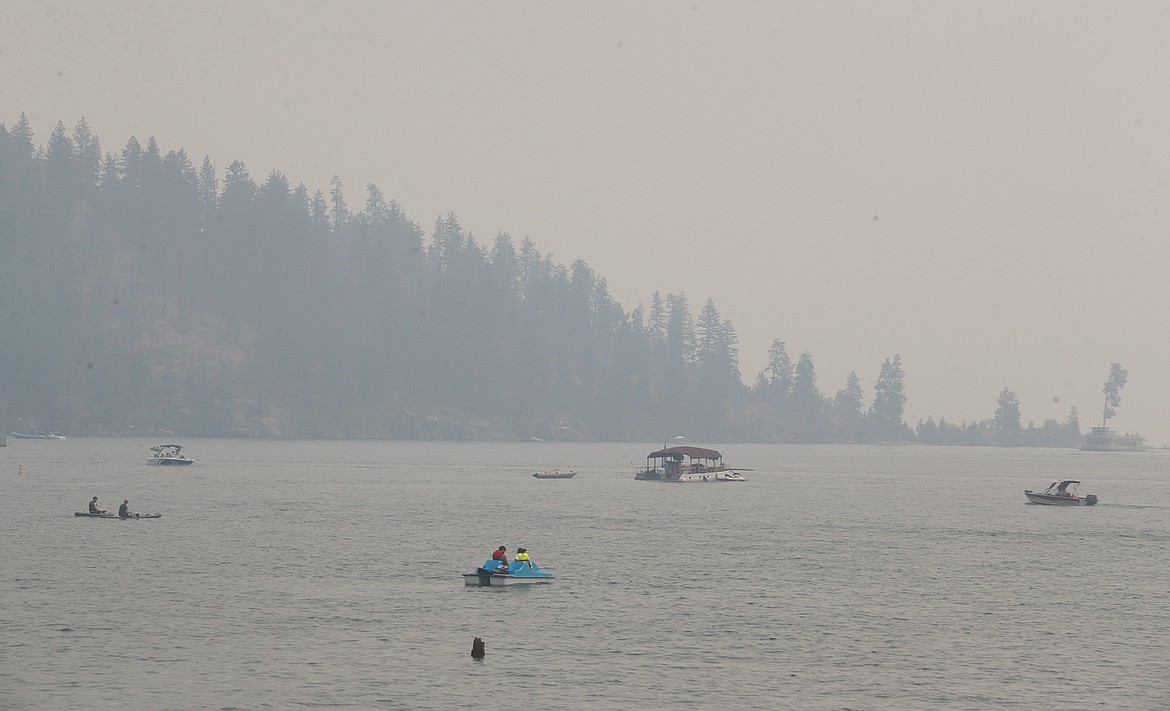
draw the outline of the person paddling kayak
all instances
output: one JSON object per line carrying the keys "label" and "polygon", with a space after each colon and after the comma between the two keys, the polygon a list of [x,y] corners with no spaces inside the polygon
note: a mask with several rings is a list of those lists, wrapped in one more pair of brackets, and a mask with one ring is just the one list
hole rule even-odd
{"label": "person paddling kayak", "polygon": [[131,517],[137,518],[138,514],[128,511],[128,500],[127,498],[119,507],[118,514],[120,518],[125,519]]}
{"label": "person paddling kayak", "polygon": [[107,511],[98,509],[97,505],[98,497],[95,495],[89,503],[88,510],[90,514],[105,514]]}

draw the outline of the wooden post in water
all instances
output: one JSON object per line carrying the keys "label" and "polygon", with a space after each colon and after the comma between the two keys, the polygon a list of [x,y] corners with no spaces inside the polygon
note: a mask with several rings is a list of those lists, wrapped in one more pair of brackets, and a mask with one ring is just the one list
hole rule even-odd
{"label": "wooden post in water", "polygon": [[479,637],[474,637],[471,656],[476,659],[483,659],[485,656],[485,646],[483,640]]}

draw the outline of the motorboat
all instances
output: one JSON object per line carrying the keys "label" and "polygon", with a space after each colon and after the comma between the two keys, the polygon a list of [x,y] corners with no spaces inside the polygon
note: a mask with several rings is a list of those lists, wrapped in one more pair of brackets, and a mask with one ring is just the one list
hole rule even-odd
{"label": "motorboat", "polygon": [[558,468],[551,471],[546,471],[534,472],[532,476],[539,479],[569,479],[575,476],[576,472],[572,470],[562,470]]}
{"label": "motorboat", "polygon": [[18,439],[51,440],[65,440],[66,437],[54,432],[44,433],[24,433],[12,432],[11,436]]}
{"label": "motorboat", "polygon": [[723,462],[721,453],[716,450],[686,445],[675,445],[648,454],[645,467],[636,471],[635,480],[674,482],[743,482],[747,479],[732,467]]}
{"label": "motorboat", "polygon": [[146,461],[148,465],[163,466],[188,465],[192,464],[194,460],[181,453],[182,449],[180,445],[168,444],[170,445],[160,445],[150,448],[155,455]]}
{"label": "motorboat", "polygon": [[690,473],[680,475],[678,482],[744,482],[748,480],[741,474],[735,471],[727,470],[729,471],[719,471],[711,473]]}
{"label": "motorboat", "polygon": [[555,577],[552,572],[542,571],[533,561],[514,560],[506,568],[502,566],[501,561],[490,559],[474,571],[463,574],[465,586],[502,586],[522,584],[545,583],[551,583]]}
{"label": "motorboat", "polygon": [[1067,506],[1091,506],[1098,503],[1097,495],[1091,494],[1080,496],[1076,490],[1076,486],[1081,482],[1073,480],[1065,480],[1051,483],[1048,488],[1041,492],[1034,492],[1030,490],[1025,490],[1025,496],[1030,503],[1046,505]]}

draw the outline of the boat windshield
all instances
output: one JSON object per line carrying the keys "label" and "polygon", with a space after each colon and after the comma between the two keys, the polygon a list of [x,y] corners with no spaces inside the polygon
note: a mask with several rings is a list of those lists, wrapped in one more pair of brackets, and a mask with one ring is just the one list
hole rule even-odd
{"label": "boat windshield", "polygon": [[1076,485],[1081,482],[1074,480],[1064,480],[1066,481],[1053,482],[1043,493],[1053,496],[1061,496],[1076,497]]}

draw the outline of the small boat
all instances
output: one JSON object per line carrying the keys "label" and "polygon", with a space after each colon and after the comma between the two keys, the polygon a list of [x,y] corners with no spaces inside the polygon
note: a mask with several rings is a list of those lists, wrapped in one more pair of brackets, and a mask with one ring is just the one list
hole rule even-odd
{"label": "small boat", "polygon": [[575,476],[576,472],[572,470],[562,470],[558,468],[551,471],[534,472],[532,476],[539,479],[569,479]]}
{"label": "small boat", "polygon": [[191,465],[194,461],[181,453],[182,447],[179,445],[160,445],[150,448],[156,454],[146,461],[148,465],[164,466],[185,465]]}
{"label": "small boat", "polygon": [[532,561],[512,561],[506,568],[502,567],[500,561],[490,559],[474,571],[462,575],[466,586],[502,586],[522,584],[545,583],[551,583],[555,577],[553,573],[540,570],[538,566]]}
{"label": "small boat", "polygon": [[154,519],[161,518],[161,514],[154,513],[152,514],[137,514],[133,516],[129,516],[124,519],[116,514],[112,513],[99,513],[75,512],[75,517],[90,518],[113,519],[123,520],[146,519]]}
{"label": "small boat", "polygon": [[1034,492],[1030,490],[1025,490],[1025,495],[1030,503],[1046,505],[1067,506],[1091,506],[1098,503],[1098,497],[1093,494],[1088,494],[1082,497],[1076,492],[1076,486],[1081,482],[1073,480],[1065,480],[1058,482],[1053,482],[1048,488],[1041,492]]}
{"label": "small boat", "polygon": [[747,479],[723,462],[721,453],[716,450],[686,445],[678,445],[663,448],[648,455],[646,466],[635,473],[635,480],[642,480],[672,482],[743,482]]}
{"label": "small boat", "polygon": [[729,470],[727,471],[718,471],[710,473],[692,473],[682,474],[677,481],[682,482],[743,482],[747,481],[745,477],[737,472]]}
{"label": "small boat", "polygon": [[48,440],[65,440],[66,437],[54,432],[46,433],[24,433],[12,432],[11,434],[14,438],[21,439]]}

